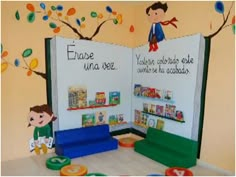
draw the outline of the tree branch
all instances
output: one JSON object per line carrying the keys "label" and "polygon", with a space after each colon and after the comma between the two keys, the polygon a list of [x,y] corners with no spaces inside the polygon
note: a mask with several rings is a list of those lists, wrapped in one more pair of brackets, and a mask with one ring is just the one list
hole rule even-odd
{"label": "tree branch", "polygon": [[216,32],[213,33],[205,37],[207,37],[212,38],[218,34],[222,29],[228,20],[230,13],[231,10],[234,2],[232,2],[232,4],[226,17],[224,21],[223,22],[223,23]]}
{"label": "tree branch", "polygon": [[114,19],[108,19],[106,20],[105,20],[98,26],[93,35],[89,38],[87,39],[92,40],[93,38],[94,37],[99,33],[100,29],[102,26],[103,25],[108,21],[112,20]]}
{"label": "tree branch", "polygon": [[44,73],[32,70],[32,72],[33,72],[38,75],[42,77],[43,79],[47,80],[47,77],[46,73]]}
{"label": "tree branch", "polygon": [[88,39],[88,38],[83,36],[79,31],[68,23],[62,20],[58,20],[61,22],[66,25],[73,30],[73,32],[77,34],[80,38],[81,39]]}

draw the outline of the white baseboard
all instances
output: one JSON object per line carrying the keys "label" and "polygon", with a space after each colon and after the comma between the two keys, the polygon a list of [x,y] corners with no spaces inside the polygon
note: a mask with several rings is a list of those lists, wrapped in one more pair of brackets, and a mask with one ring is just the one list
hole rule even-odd
{"label": "white baseboard", "polygon": [[234,172],[223,169],[208,163],[200,160],[198,158],[197,163],[197,165],[205,167],[211,169],[215,171],[217,171],[221,173],[226,175],[227,176],[235,176]]}

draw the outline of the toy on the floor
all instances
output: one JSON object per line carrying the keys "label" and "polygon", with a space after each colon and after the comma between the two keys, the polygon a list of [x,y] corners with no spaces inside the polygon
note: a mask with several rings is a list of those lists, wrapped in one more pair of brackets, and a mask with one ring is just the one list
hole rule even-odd
{"label": "toy on the floor", "polygon": [[138,141],[135,142],[135,146],[134,150],[139,153],[154,160],[163,164],[169,167],[181,167],[188,168],[196,165],[197,157],[198,144],[196,141],[189,139],[173,134],[164,131],[149,127],[147,131],[146,138],[142,140]]}
{"label": "toy on the floor", "polygon": [[108,175],[101,173],[96,173],[98,172],[94,173],[89,173],[84,176],[106,176]]}
{"label": "toy on the floor", "polygon": [[63,167],[67,165],[70,165],[71,163],[71,159],[67,157],[63,156],[53,156],[55,157],[51,157],[46,160],[46,164],[47,168],[54,170],[59,170]]}
{"label": "toy on the floor", "polygon": [[188,169],[180,167],[174,167],[166,169],[165,174],[167,176],[193,176],[193,173]]}
{"label": "toy on the floor", "polygon": [[78,164],[70,164],[72,165],[67,165],[62,168],[61,168],[60,172],[60,176],[83,176],[87,174],[88,170],[86,166]]}
{"label": "toy on the floor", "polygon": [[55,134],[55,151],[57,155],[61,155],[66,156],[70,158],[80,157],[83,156],[111,150],[118,149],[118,140],[114,138],[110,135],[109,129],[109,125],[105,124],[104,125],[100,125],[88,127],[78,128],[66,130],[56,131]]}
{"label": "toy on the floor", "polygon": [[134,147],[134,143],[138,140],[137,139],[130,137],[126,137],[124,138],[120,138],[119,140],[119,144],[121,147],[125,147],[130,148]]}

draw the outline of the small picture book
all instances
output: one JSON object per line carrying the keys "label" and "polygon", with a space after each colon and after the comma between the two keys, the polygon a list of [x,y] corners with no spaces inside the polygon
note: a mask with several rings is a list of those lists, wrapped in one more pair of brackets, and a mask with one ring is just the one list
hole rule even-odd
{"label": "small picture book", "polygon": [[134,95],[137,96],[141,96],[141,90],[142,86],[139,84],[135,84],[134,87]]}
{"label": "small picture book", "polygon": [[165,90],[164,93],[164,99],[167,100],[172,100],[173,99],[173,95],[172,91],[168,90]]}
{"label": "small picture book", "polygon": [[173,105],[166,104],[165,111],[165,116],[171,118],[175,118],[175,111],[176,107],[177,106]]}
{"label": "small picture book", "polygon": [[[38,144],[37,145],[40,149],[41,147],[41,145],[44,144],[49,148],[52,148],[53,141],[53,137],[49,137],[47,142],[45,142],[45,137],[38,137]],[[34,138],[31,138],[29,141],[29,145],[30,151],[33,151],[35,148],[35,143]]]}
{"label": "small picture book", "polygon": [[135,110],[135,115],[134,124],[139,125],[141,122],[142,116],[142,112],[138,110]]}
{"label": "small picture book", "polygon": [[149,117],[148,116],[147,127],[151,127],[155,128],[156,126],[156,119]]}
{"label": "small picture book", "polygon": [[120,92],[116,91],[112,92],[109,92],[109,104],[117,104],[115,105],[120,104]]}
{"label": "small picture book", "polygon": [[153,104],[149,104],[149,111],[148,112],[152,114],[155,114],[156,112],[156,105]]}
{"label": "small picture book", "polygon": [[157,123],[156,128],[160,130],[163,130],[164,128],[164,124],[165,124],[164,120],[158,119],[157,118]]}
{"label": "small picture book", "polygon": [[95,125],[95,115],[93,114],[83,114],[82,117],[82,127],[86,127]]}
{"label": "small picture book", "polygon": [[156,105],[156,115],[158,115],[163,116],[164,114],[164,106],[158,105]]}
{"label": "small picture book", "polygon": [[106,123],[107,115],[106,111],[99,111],[98,113],[97,111],[95,115],[96,119],[96,125],[106,124],[104,123]]}
{"label": "small picture book", "polygon": [[143,110],[144,112],[148,112],[149,111],[149,107],[148,103],[143,103]]}
{"label": "small picture book", "polygon": [[178,110],[177,109],[175,118],[178,120],[183,121],[184,119],[183,112]]}
{"label": "small picture book", "polygon": [[144,113],[142,113],[141,121],[140,126],[144,127],[145,129],[147,126],[147,122],[149,115]]}
{"label": "small picture book", "polygon": [[108,122],[109,120],[109,125],[114,125],[118,124],[118,119],[116,115],[111,115],[110,114],[109,118]]}
{"label": "small picture book", "polygon": [[118,122],[119,124],[126,123],[124,120],[124,115],[122,114],[118,114],[117,116]]}

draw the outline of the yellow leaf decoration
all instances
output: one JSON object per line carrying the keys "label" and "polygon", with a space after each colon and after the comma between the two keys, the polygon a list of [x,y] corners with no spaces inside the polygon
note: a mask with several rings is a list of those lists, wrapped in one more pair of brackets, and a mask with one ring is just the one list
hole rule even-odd
{"label": "yellow leaf decoration", "polygon": [[2,64],[1,62],[1,72],[4,72],[8,67],[8,63],[7,62],[3,62]]}
{"label": "yellow leaf decoration", "polygon": [[79,27],[84,28],[87,26],[85,24],[80,24],[82,25]]}
{"label": "yellow leaf decoration", "polygon": [[103,18],[103,14],[101,12],[98,16],[99,19],[102,19]]}
{"label": "yellow leaf decoration", "polygon": [[117,17],[118,24],[122,24],[123,20],[122,18],[122,14],[118,14]]}
{"label": "yellow leaf decoration", "polygon": [[39,59],[36,58],[32,59],[29,65],[30,69],[32,69],[32,70],[36,68],[38,65],[38,60]]}

